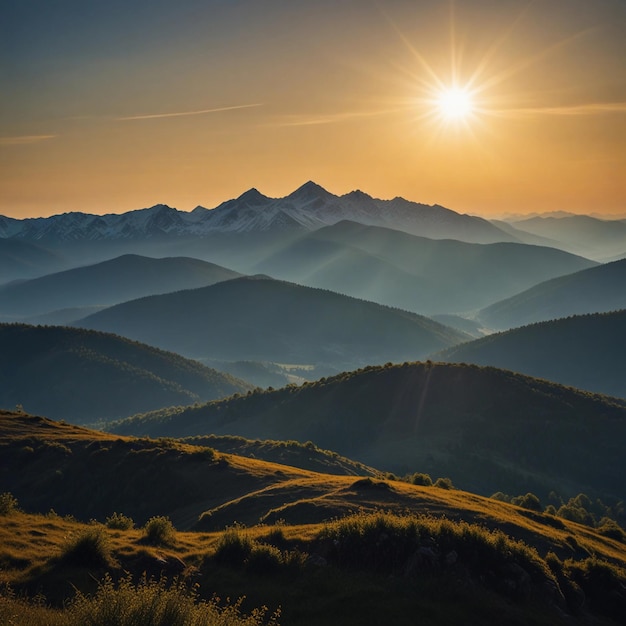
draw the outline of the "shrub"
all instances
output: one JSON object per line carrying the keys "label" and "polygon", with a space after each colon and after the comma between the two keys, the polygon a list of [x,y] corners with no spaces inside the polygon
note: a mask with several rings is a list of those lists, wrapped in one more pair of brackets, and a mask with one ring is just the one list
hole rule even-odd
{"label": "shrub", "polygon": [[246,568],[250,571],[256,574],[263,575],[272,574],[278,572],[283,564],[282,553],[279,549],[274,546],[267,544],[255,542],[246,560]]}
{"label": "shrub", "polygon": [[121,513],[114,512],[112,515],[106,518],[106,526],[111,529],[122,530],[129,530],[134,527],[134,523],[133,519]]}
{"label": "shrub", "polygon": [[602,535],[622,542],[626,541],[626,533],[614,520],[604,516],[600,521],[598,525],[597,532]]}
{"label": "shrub", "polygon": [[101,526],[92,526],[72,536],[71,536],[62,550],[61,560],[65,563],[81,567],[105,567],[112,564],[111,548],[108,536]]}
{"label": "shrub", "polygon": [[156,516],[149,519],[143,528],[145,540],[152,545],[167,545],[172,544],[175,540],[175,529],[170,519],[164,516]]}
{"label": "shrub", "polygon": [[592,557],[581,561],[575,561],[569,558],[564,564],[564,569],[569,578],[580,586],[592,610],[615,619],[619,623],[623,623],[623,618],[626,613],[626,597],[623,592],[626,587],[626,571],[615,565]]}
{"label": "shrub", "polygon": [[518,496],[511,499],[511,503],[530,510],[538,512],[542,512],[543,509],[539,499],[535,494],[529,492],[523,496]]}
{"label": "shrub", "polygon": [[226,529],[219,538],[214,557],[217,562],[224,565],[239,566],[243,564],[252,551],[254,545],[253,541],[241,526],[236,525]]}
{"label": "shrub", "polygon": [[409,477],[409,482],[415,485],[428,486],[432,486],[433,482],[429,474],[425,473],[415,473]]}
{"label": "shrub", "polygon": [[18,500],[9,492],[5,492],[0,495],[0,515],[10,515],[18,510]]}
{"label": "shrub", "polygon": [[450,490],[454,488],[453,484],[450,478],[444,477],[440,477],[435,481],[434,486],[439,488],[446,489]]}
{"label": "shrub", "polygon": [[490,496],[491,499],[497,500],[503,502],[507,502],[507,503],[511,502],[511,497],[508,495],[500,491],[498,491]]}

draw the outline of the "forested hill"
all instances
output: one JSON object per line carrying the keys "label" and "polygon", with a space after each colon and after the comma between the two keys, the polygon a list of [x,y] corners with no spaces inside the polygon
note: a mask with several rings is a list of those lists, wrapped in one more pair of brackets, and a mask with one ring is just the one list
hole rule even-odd
{"label": "forested hill", "polygon": [[190,403],[223,397],[238,392],[244,392],[251,387],[247,383],[175,354],[167,352],[111,334],[72,328],[32,326],[21,324],[0,324],[0,407],[13,408],[19,404],[29,411],[78,423],[88,423],[101,419],[114,419],[134,413],[182,403]]}
{"label": "forested hill", "polygon": [[491,335],[435,354],[431,358],[451,362],[466,362],[505,368],[557,382],[600,393],[626,398],[626,362],[624,358],[626,346],[626,309],[609,313],[576,316],[534,324]]}
{"label": "forested hill", "polygon": [[423,316],[334,293],[259,276],[226,281],[207,287],[140,299],[115,306],[78,321],[76,325],[112,332],[196,358],[268,361],[291,364],[325,363],[339,370],[350,369],[368,364],[421,358],[430,352],[468,340],[469,336]]}
{"label": "forested hill", "polygon": [[544,493],[553,490],[613,494],[626,497],[626,476],[618,470],[626,454],[626,401],[590,394],[512,372],[485,367],[426,362],[365,368],[301,386],[293,386],[271,392],[253,392],[247,396],[222,400],[195,407],[183,407],[140,415],[114,425],[113,431],[122,434],[177,437],[212,433],[238,435],[251,438],[292,439],[311,442],[378,468],[401,473],[424,471],[439,476],[450,476],[461,488],[488,494],[500,490],[519,493],[531,490]]}

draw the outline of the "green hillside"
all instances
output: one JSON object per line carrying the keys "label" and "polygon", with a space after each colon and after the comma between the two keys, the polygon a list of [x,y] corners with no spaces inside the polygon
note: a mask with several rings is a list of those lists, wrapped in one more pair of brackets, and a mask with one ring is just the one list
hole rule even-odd
{"label": "green hillside", "polygon": [[626,309],[609,313],[576,316],[534,324],[491,335],[435,354],[432,358],[450,362],[466,362],[505,368],[595,392],[626,398],[626,363],[623,358],[626,344]]}
{"label": "green hillside", "polygon": [[205,401],[248,390],[251,386],[240,380],[174,354],[106,333],[62,327],[46,327],[17,324],[0,324],[0,407],[12,409],[19,405],[29,411],[79,423],[90,423],[98,420],[119,418],[141,411],[179,404]]}
{"label": "green hillside", "polygon": [[111,431],[122,434],[177,437],[215,433],[248,437],[307,441],[378,468],[402,475],[416,471],[451,477],[456,486],[488,495],[500,490],[510,493],[535,492],[546,495],[554,489],[565,496],[583,492],[622,498],[626,495],[624,460],[626,456],[626,402],[565,387],[512,372],[485,367],[427,362],[371,367],[311,383],[270,392],[257,391],[243,397],[225,399],[200,406],[172,408],[129,418],[112,426]]}
{"label": "green hillside", "polygon": [[493,304],[481,310],[476,317],[488,328],[505,329],[574,315],[615,311],[626,308],[626,259],[573,273],[544,282],[512,297]]}
{"label": "green hillside", "polygon": [[144,298],[115,306],[76,322],[80,326],[116,333],[191,357],[230,360],[274,361],[283,364],[328,364],[343,370],[366,364],[419,358],[427,353],[470,339],[465,334],[418,315],[333,293],[258,276],[225,281],[209,287]]}

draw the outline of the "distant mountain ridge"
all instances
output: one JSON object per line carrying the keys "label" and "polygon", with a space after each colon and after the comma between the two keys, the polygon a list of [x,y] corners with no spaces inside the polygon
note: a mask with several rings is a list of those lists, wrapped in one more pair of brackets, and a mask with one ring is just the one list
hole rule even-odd
{"label": "distant mountain ridge", "polygon": [[450,238],[481,243],[517,240],[483,218],[461,214],[437,205],[424,205],[397,197],[391,200],[376,199],[359,190],[338,197],[310,181],[284,198],[270,198],[253,189],[210,210],[200,206],[190,212],[179,211],[164,204],[120,214],[93,215],[79,212],[67,213],[46,218],[30,218],[22,220],[0,216],[0,238],[16,238],[37,241],[55,240],[68,242],[106,240],[156,239],[177,236],[204,236],[217,232],[252,232],[312,230],[347,219],[367,224],[390,227],[432,238]]}
{"label": "distant mountain ridge", "polygon": [[258,262],[253,270],[297,283],[330,290],[427,315],[434,313],[472,311],[550,278],[594,266],[595,262],[552,248],[507,242],[484,244],[469,243],[451,239],[429,239],[392,229],[343,220],[335,224],[299,236]]}
{"label": "distant mountain ridge", "polygon": [[194,358],[204,359],[269,361],[285,364],[327,364],[341,370],[367,364],[420,358],[430,352],[471,339],[466,334],[419,315],[323,290],[306,287],[261,276],[235,279],[200,288],[138,299],[111,307],[74,323],[79,326],[112,332]]}
{"label": "distant mountain ridge", "polygon": [[[577,254],[600,261],[607,261],[616,260],[626,255],[626,221],[617,219],[602,219],[588,215],[580,215],[567,214],[560,216],[546,216],[530,217],[509,221],[516,231],[508,230],[511,234],[525,231],[533,235],[549,239],[552,243],[546,244]],[[518,236],[523,239],[523,235]]]}
{"label": "distant mountain ridge", "polygon": [[575,315],[610,312],[626,308],[626,259],[583,270],[548,280],[507,299],[492,304],[479,311],[476,318],[489,328],[504,329]]}
{"label": "distant mountain ridge", "polygon": [[128,254],[104,262],[72,269],[21,282],[0,287],[0,315],[32,316],[62,309],[105,305],[109,306],[144,296],[209,285],[241,276],[239,273],[201,260],[183,257],[153,258],[132,254]]}

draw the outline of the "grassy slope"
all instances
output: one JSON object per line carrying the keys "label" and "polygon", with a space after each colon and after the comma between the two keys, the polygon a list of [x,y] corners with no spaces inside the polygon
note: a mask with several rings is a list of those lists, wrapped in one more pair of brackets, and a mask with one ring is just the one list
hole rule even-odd
{"label": "grassy slope", "polygon": [[21,403],[27,410],[80,423],[126,416],[136,411],[221,397],[251,388],[245,382],[174,354],[110,334],[63,327],[39,327],[17,324],[0,324],[0,353],[4,357],[0,366],[0,407],[12,408]]}
{"label": "grassy slope", "polygon": [[[50,489],[36,481],[40,473],[73,472],[72,487],[80,493],[82,480],[97,488],[104,509],[130,512],[107,486],[122,484],[111,466],[123,467],[129,480],[143,483],[142,498],[154,514],[168,514],[176,492],[184,492],[189,502],[204,491],[201,499],[207,504],[218,490],[225,503],[203,518],[196,532],[178,532],[170,544],[149,545],[140,530],[104,530],[112,551],[107,565],[66,561],[60,557],[73,537],[94,528],[56,514],[40,515],[17,513],[0,517],[0,581],[31,594],[43,593],[57,605],[73,594],[73,586],[90,592],[107,569],[116,577],[126,573],[175,576],[199,584],[200,596],[209,597],[215,592],[224,597],[248,596],[244,609],[264,604],[273,609],[282,606],[285,625],[341,624],[420,623],[441,625],[459,623],[556,624],[617,623],[598,616],[598,608],[589,596],[585,607],[568,617],[542,581],[516,584],[510,589],[497,583],[487,569],[496,565],[471,556],[486,542],[499,552],[504,572],[515,572],[506,538],[493,543],[486,531],[462,525],[474,521],[484,528],[500,529],[509,536],[536,548],[535,562],[548,571],[542,560],[549,551],[574,562],[593,556],[626,567],[626,546],[577,524],[463,492],[348,476],[332,476],[221,454],[222,462],[199,457],[197,448],[171,442],[126,439],[30,416],[2,414],[0,418],[0,492],[12,487],[25,509],[45,511],[47,503],[37,498],[35,492]],[[417,519],[437,540],[425,539],[437,551],[456,544],[457,562],[432,566],[422,563],[413,574],[403,568],[393,576],[366,563],[337,561],[336,549],[344,543],[331,540],[334,532],[343,532],[336,523],[320,524],[321,517],[337,517],[357,509],[373,511],[382,509],[431,515]],[[240,564],[235,556],[216,558],[216,552],[226,536],[219,529],[238,520],[250,526],[240,538],[316,556],[306,566],[275,561],[276,549],[257,547],[256,560]],[[362,547],[384,563],[386,542],[400,539],[393,530],[378,530]],[[65,511],[85,518],[94,513],[83,493]],[[11,451],[29,443],[38,462],[18,465]],[[352,527],[363,532],[368,521],[401,519],[379,515],[378,520],[362,515]],[[39,445],[68,448],[62,458],[38,449]],[[279,526],[253,525],[262,517],[268,522],[280,517],[288,522]],[[50,499],[59,504],[67,493],[57,484]],[[151,471],[136,477],[139,464],[129,465],[131,457],[140,457],[142,465]],[[157,466],[163,470],[156,478],[159,489],[152,489]],[[451,523],[433,521],[444,515]],[[20,480],[28,489],[14,489]],[[104,522],[103,513],[94,516]]]}
{"label": "grassy slope", "polygon": [[310,440],[318,445],[382,469],[402,474],[419,471],[438,476],[450,476],[457,486],[488,495],[500,489],[512,493],[538,492],[545,497],[552,488],[570,496],[582,491],[624,498],[626,491],[623,460],[626,456],[626,403],[495,368],[448,364],[408,363],[396,366],[370,367],[302,386],[226,399],[196,407],[180,407],[138,416],[111,427],[122,434],[161,436],[188,436],[202,434],[234,434],[251,438]]}

